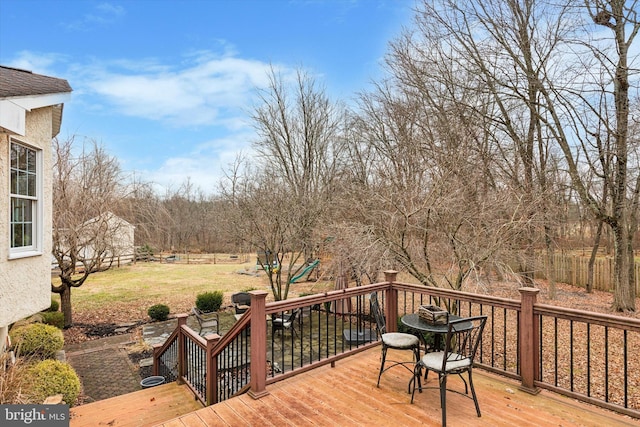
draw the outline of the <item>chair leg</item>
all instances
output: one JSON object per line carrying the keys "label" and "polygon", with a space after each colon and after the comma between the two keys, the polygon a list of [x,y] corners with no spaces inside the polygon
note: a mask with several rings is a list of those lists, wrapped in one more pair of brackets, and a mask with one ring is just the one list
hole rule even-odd
{"label": "chair leg", "polygon": [[473,385],[472,374],[472,370],[470,369],[468,370],[469,380],[469,384],[476,409],[477,415],[479,417],[481,417],[481,414],[475,390]]}
{"label": "chair leg", "polygon": [[[416,366],[418,366],[420,359],[419,347],[413,349],[413,356],[414,354],[415,362]],[[411,387],[412,381],[413,383],[416,378],[415,373],[415,367],[414,370],[414,376],[410,382],[408,388],[408,393],[411,393]],[[419,387],[421,390],[421,385],[420,376],[417,377]],[[415,383],[414,385],[414,390],[415,388]]]}
{"label": "chair leg", "polygon": [[380,369],[377,383],[377,387],[379,388],[379,384],[382,373],[383,373],[387,350],[386,346],[383,343],[382,345],[382,356]]}
{"label": "chair leg", "polygon": [[469,395],[469,390],[467,382],[465,378],[463,377],[462,373],[459,373],[458,375],[463,382],[465,387],[465,394]]}
{"label": "chair leg", "polygon": [[417,363],[414,369],[414,374],[412,379],[410,382],[410,387],[413,386],[412,388],[411,395],[411,401],[409,402],[413,403],[415,394],[416,387],[416,383],[417,381],[418,385],[417,387],[419,392],[422,393],[421,376],[421,371],[422,367],[420,363]]}
{"label": "chair leg", "polygon": [[446,427],[446,389],[447,375],[445,374],[439,374],[440,390],[441,409],[442,413],[442,427]]}

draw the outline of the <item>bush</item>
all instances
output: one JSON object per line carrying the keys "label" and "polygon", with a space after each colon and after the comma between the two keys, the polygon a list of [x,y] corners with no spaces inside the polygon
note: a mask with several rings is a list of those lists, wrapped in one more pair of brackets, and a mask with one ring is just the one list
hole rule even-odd
{"label": "bush", "polygon": [[211,312],[218,311],[222,304],[223,298],[223,292],[218,290],[218,291],[209,292],[205,292],[197,295],[196,302],[196,306],[200,311],[205,312]]}
{"label": "bush", "polygon": [[168,306],[163,304],[155,304],[148,309],[147,314],[153,319],[158,321],[162,321],[167,320],[170,310]]}
{"label": "bush", "polygon": [[54,326],[60,329],[64,329],[64,313],[56,311],[52,311],[50,312],[46,312],[42,314],[43,323]]}
{"label": "bush", "polygon": [[10,335],[16,349],[18,355],[34,355],[45,358],[49,358],[54,356],[56,352],[62,349],[64,345],[64,337],[62,331],[54,326],[40,323],[35,323],[17,328],[12,328]]}
{"label": "bush", "polygon": [[44,311],[46,312],[57,312],[59,309],[59,305],[58,301],[52,298],[51,300],[51,304],[49,308]]}
{"label": "bush", "polygon": [[63,395],[64,402],[70,406],[74,405],[79,395],[81,386],[79,378],[73,368],[67,363],[55,360],[45,360],[38,363],[29,369],[28,392],[29,400],[33,403],[42,403],[47,397],[59,394]]}

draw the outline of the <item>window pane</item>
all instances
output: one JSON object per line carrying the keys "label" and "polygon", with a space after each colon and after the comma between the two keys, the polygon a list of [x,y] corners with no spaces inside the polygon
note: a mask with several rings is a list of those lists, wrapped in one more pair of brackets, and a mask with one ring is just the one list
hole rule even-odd
{"label": "window pane", "polygon": [[27,195],[33,197],[37,196],[36,195],[36,175],[34,174],[29,174],[28,177],[28,184]]}
{"label": "window pane", "polygon": [[14,223],[23,222],[24,212],[24,206],[23,208],[22,200],[14,198],[11,199],[12,208],[11,213],[12,211],[11,222]]}
{"label": "window pane", "polygon": [[23,200],[23,217],[22,221],[26,223],[32,223],[33,221],[33,212],[32,210],[33,202],[29,200]]}
{"label": "window pane", "polygon": [[14,224],[12,227],[12,237],[11,244],[12,242],[12,247],[19,247],[23,246],[22,243],[22,224]]}
{"label": "window pane", "polygon": [[17,171],[12,169],[11,172],[11,186],[10,193],[13,194],[17,194]]}
{"label": "window pane", "polygon": [[31,246],[33,242],[32,235],[32,224],[30,223],[25,223],[23,226],[23,239],[22,246]]}
{"label": "window pane", "polygon": [[11,147],[11,168],[17,168],[18,148],[20,147],[15,144],[12,144]]}
{"label": "window pane", "polygon": [[36,173],[36,152],[33,150],[26,150],[27,152],[27,165],[26,170],[32,173]]}
{"label": "window pane", "polygon": [[16,194],[23,195],[27,195],[27,182],[28,178],[26,173],[21,171],[19,171],[17,177],[17,190]]}
{"label": "window pane", "polygon": [[18,148],[18,163],[17,165],[18,169],[22,170],[26,170],[27,168],[27,163],[26,148],[21,146],[17,146]]}

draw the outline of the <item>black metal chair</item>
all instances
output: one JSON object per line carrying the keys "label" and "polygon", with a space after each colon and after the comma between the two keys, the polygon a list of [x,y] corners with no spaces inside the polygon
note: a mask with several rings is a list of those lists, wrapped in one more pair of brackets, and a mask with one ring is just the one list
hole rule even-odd
{"label": "black metal chair", "polygon": [[[488,316],[476,316],[450,321],[449,323],[443,351],[426,353],[415,366],[414,375],[410,383],[412,390],[411,404],[413,403],[416,387],[421,393],[423,389],[421,382],[422,371],[425,367],[425,384],[429,371],[435,371],[439,377],[439,385],[442,416],[442,426],[446,426],[446,394],[447,390],[454,392],[473,399],[478,417],[482,416],[472,380],[472,371],[475,357]],[[465,386],[464,394],[460,391],[447,388],[447,377],[452,374],[458,374],[463,381]],[[464,371],[468,373],[468,385],[463,376]],[[467,394],[471,388],[471,397]]]}
{"label": "black metal chair", "polygon": [[203,331],[208,329],[215,328],[215,333],[219,334],[219,316],[218,312],[204,313],[197,308],[197,307],[193,307],[192,312],[196,319],[198,323],[199,327],[199,334],[202,335]]}
{"label": "black metal chair", "polygon": [[293,310],[290,314],[283,313],[279,314],[272,314],[271,316],[272,334],[272,338],[277,331],[292,331],[293,334],[297,334],[295,327],[296,320],[302,309],[298,308]]}
{"label": "black metal chair", "polygon": [[231,299],[235,309],[236,314],[241,314],[247,311],[251,304],[251,295],[246,292],[239,292],[232,295]]}
{"label": "black metal chair", "polygon": [[[379,387],[380,380],[382,373],[391,368],[398,365],[403,366],[410,371],[414,371],[406,365],[411,364],[412,366],[420,360],[420,342],[417,336],[408,333],[394,332],[390,333],[386,332],[386,321],[377,298],[377,293],[370,293],[370,298],[371,312],[376,320],[377,330],[382,342],[382,352],[381,363],[377,383],[377,387]],[[415,361],[400,361],[390,360],[390,365],[385,368],[387,353],[389,348],[403,350],[412,350]]]}

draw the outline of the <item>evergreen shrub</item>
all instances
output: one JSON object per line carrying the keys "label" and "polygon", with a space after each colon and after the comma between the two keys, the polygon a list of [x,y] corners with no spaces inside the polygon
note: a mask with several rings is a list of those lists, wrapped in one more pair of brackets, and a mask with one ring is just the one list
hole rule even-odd
{"label": "evergreen shrub", "polygon": [[17,355],[32,355],[44,358],[50,358],[54,356],[56,352],[62,349],[64,345],[64,337],[62,331],[58,328],[54,326],[42,323],[34,323],[11,329],[10,334],[13,345],[17,350]]}
{"label": "evergreen shrub", "polygon": [[64,402],[70,406],[75,404],[80,393],[81,386],[79,378],[74,369],[67,363],[56,360],[45,360],[36,364],[29,369],[28,392],[29,400],[33,403],[42,403],[47,397],[59,394],[63,395]]}
{"label": "evergreen shrub", "polygon": [[219,310],[222,304],[223,298],[223,292],[218,290],[210,292],[205,292],[197,295],[196,302],[196,306],[200,311],[205,312],[214,312]]}
{"label": "evergreen shrub", "polygon": [[162,321],[167,320],[170,310],[168,306],[164,304],[155,304],[148,309],[147,314],[153,319],[158,321]]}

